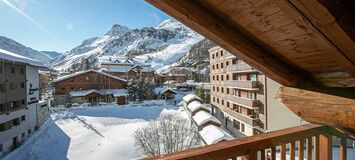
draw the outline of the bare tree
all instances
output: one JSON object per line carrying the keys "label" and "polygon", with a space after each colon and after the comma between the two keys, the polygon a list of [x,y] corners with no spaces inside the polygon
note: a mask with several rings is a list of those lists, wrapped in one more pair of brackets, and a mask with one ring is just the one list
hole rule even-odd
{"label": "bare tree", "polygon": [[161,116],[158,120],[152,122],[147,126],[139,129],[135,132],[134,136],[139,150],[143,152],[147,156],[157,156],[163,154],[171,153],[183,150],[194,147],[198,143],[197,136],[197,128],[191,125],[189,120],[177,115],[169,114]]}

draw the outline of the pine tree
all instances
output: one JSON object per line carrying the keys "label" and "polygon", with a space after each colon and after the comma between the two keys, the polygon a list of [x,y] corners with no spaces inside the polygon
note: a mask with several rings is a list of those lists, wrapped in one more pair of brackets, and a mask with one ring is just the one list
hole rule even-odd
{"label": "pine tree", "polygon": [[144,77],[143,79],[142,77],[138,79],[137,86],[137,91],[136,89],[137,93],[137,98],[139,102],[140,100],[140,102],[144,100],[145,98],[145,89],[146,91],[145,86]]}

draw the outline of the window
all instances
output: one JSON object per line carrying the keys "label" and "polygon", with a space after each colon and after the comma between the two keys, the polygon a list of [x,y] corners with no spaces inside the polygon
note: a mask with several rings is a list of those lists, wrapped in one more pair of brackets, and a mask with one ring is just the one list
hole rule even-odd
{"label": "window", "polygon": [[219,68],[217,63],[216,65],[216,69],[218,69]]}
{"label": "window", "polygon": [[71,91],[75,91],[75,88],[73,87],[71,87]]}
{"label": "window", "polygon": [[31,129],[29,129],[28,132],[28,134],[31,134]]}
{"label": "window", "polygon": [[229,94],[229,88],[227,88],[226,91],[227,94]]}
{"label": "window", "polygon": [[217,92],[219,92],[219,87],[217,87]]}
{"label": "window", "polygon": [[229,61],[226,61],[226,66],[230,65],[229,64]]}
{"label": "window", "polygon": [[65,88],[61,88],[61,91],[64,92],[65,92]]}
{"label": "window", "polygon": [[216,79],[218,82],[219,79],[219,75],[216,75]]}
{"label": "window", "polygon": [[221,93],[224,93],[224,89],[225,88],[221,87]]}
{"label": "window", "polygon": [[21,84],[20,82],[20,87],[23,88],[25,88],[25,84],[22,82]]}
{"label": "window", "polygon": [[243,123],[241,123],[241,132],[245,132],[245,127]]}
{"label": "window", "polygon": [[255,74],[249,74],[248,76],[248,80],[252,81],[256,81],[257,79],[257,75]]}
{"label": "window", "polygon": [[229,109],[230,106],[230,102],[227,102],[227,106]]}
{"label": "window", "polygon": [[214,59],[214,54],[212,54],[212,59]]}
{"label": "window", "polygon": [[24,75],[23,74],[25,73],[25,69],[23,68],[20,69],[20,74]]}
{"label": "window", "polygon": [[26,137],[25,136],[25,132],[22,133],[22,138]]}
{"label": "window", "polygon": [[10,70],[11,73],[14,74],[15,74],[15,67],[12,66]]}
{"label": "window", "polygon": [[213,86],[213,91],[215,91],[215,86]]}
{"label": "window", "polygon": [[22,106],[23,105],[25,104],[25,100],[23,99],[21,102]]}
{"label": "window", "polygon": [[218,52],[216,52],[216,57],[218,57]]}
{"label": "window", "polygon": [[215,102],[215,97],[213,97],[213,101]]}
{"label": "window", "polygon": [[226,75],[226,80],[229,80],[229,75]]}
{"label": "window", "polygon": [[21,117],[21,121],[25,121],[25,115],[22,115]]}
{"label": "window", "polygon": [[0,83],[0,93],[3,92],[4,94],[5,90],[5,84],[4,83]]}
{"label": "window", "polygon": [[215,76],[213,74],[212,79],[215,80]]}
{"label": "window", "polygon": [[233,120],[233,127],[238,128],[236,129],[240,130],[240,122],[234,119]]}
{"label": "window", "polygon": [[212,67],[213,71],[215,68],[213,64]]}
{"label": "window", "polygon": [[224,100],[222,98],[221,103],[223,106],[224,104]]}
{"label": "window", "polygon": [[217,103],[219,103],[219,98],[217,98]]}
{"label": "window", "polygon": [[11,82],[9,86],[10,89],[16,89],[17,88],[17,84],[13,82]]}
{"label": "window", "polygon": [[223,56],[223,50],[221,50],[221,56]]}
{"label": "window", "polygon": [[221,68],[224,68],[224,64],[222,62],[221,64]]}
{"label": "window", "polygon": [[87,75],[85,79],[88,80],[89,80],[89,77]]}

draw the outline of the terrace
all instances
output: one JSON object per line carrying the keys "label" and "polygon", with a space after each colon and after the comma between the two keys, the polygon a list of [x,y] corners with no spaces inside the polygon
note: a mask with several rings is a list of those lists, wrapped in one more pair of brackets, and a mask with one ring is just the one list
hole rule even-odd
{"label": "terrace", "polygon": [[[301,159],[329,160],[335,158],[347,160],[347,140],[354,140],[355,126],[355,64],[354,25],[351,14],[354,6],[344,1],[313,0],[309,1],[285,0],[251,0],[229,1],[211,0],[207,1],[199,0],[145,0],[151,4],[178,20],[197,32],[216,43],[238,58],[244,61],[270,78],[282,85],[275,97],[283,103],[292,111],[301,118],[312,123],[273,132],[266,133],[256,136],[242,138],[184,151],[173,154],[150,158],[151,159],[188,159],[193,160],[208,159],[233,159],[239,157],[243,159],[263,159],[267,157],[272,160],[276,159],[276,154],[280,153],[280,159],[284,160],[288,157],[293,160],[297,157]],[[335,152],[335,144],[339,145],[339,152]]]}

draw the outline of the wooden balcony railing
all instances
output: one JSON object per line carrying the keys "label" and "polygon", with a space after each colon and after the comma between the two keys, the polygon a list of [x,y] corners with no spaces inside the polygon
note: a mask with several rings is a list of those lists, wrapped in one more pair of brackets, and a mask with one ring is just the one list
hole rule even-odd
{"label": "wooden balcony railing", "polygon": [[281,130],[266,133],[259,135],[249,137],[234,139],[236,140],[226,141],[211,145],[187,150],[171,154],[163,155],[158,157],[148,158],[147,159],[178,160],[218,160],[235,159],[240,157],[244,160],[254,160],[259,159],[263,160],[267,159],[274,160],[276,159],[276,154],[279,154],[281,160],[286,160],[286,154],[290,157],[289,160],[296,160],[296,151],[299,159],[307,158],[307,160],[315,159],[316,160],[331,160],[333,156],[333,148],[332,145],[333,141],[332,136],[335,136],[340,139],[339,155],[334,155],[340,158],[340,160],[347,160],[347,151],[346,140],[355,138],[346,133],[328,126],[322,126],[314,124],[307,124],[305,125],[299,126]]}
{"label": "wooden balcony railing", "polygon": [[230,81],[225,81],[224,83],[226,86],[238,88],[245,89],[254,90],[258,90],[259,88],[258,81],[241,80],[228,80]]}
{"label": "wooden balcony railing", "polygon": [[252,109],[255,107],[259,107],[259,100],[253,99],[244,98],[233,95],[228,95],[228,101],[235,103],[239,105],[241,105],[249,108]]}
{"label": "wooden balcony railing", "polygon": [[235,64],[227,66],[227,72],[231,73],[231,72],[235,73],[250,72],[256,72],[258,71],[249,65],[245,63],[238,63],[236,64]]}

